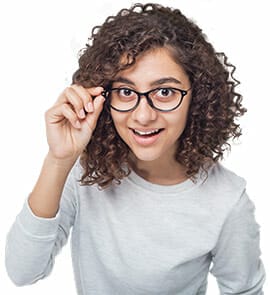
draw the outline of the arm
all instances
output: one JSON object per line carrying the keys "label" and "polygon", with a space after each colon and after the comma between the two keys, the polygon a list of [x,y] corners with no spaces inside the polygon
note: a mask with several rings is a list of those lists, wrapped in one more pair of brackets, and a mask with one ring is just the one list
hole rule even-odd
{"label": "arm", "polygon": [[55,257],[66,243],[68,238],[70,229],[73,224],[76,212],[77,205],[75,192],[72,184],[74,180],[71,173],[64,188],[61,199],[60,207],[55,217],[49,218],[40,217],[34,214],[29,205],[29,201],[27,199],[22,210],[18,215],[7,236],[6,251],[6,268],[9,276],[14,283],[19,286],[31,284],[49,275],[53,267],[54,263]]}
{"label": "arm", "polygon": [[221,294],[231,295],[235,294],[256,295],[262,295],[263,293],[262,289],[265,278],[265,273],[263,265],[260,259],[259,236],[259,227],[254,218],[254,205],[249,199],[246,193],[244,192],[240,199],[228,216],[221,233],[217,244],[215,248],[212,252],[213,266],[210,272],[216,277]]}
{"label": "arm", "polygon": [[[29,198],[29,205],[36,216],[48,218],[54,217],[58,209],[62,191],[67,177],[73,165],[88,143],[91,139],[92,133],[96,126],[97,120],[102,109],[104,99],[100,94],[103,88],[99,87],[87,89],[75,85],[68,87],[60,96],[54,106],[46,112],[46,127],[47,139],[49,146],[49,151],[42,168],[40,175],[34,188]],[[99,94],[93,102],[91,97]],[[93,106],[89,108],[89,102]]]}
{"label": "arm", "polygon": [[[68,238],[69,230],[72,225],[76,209],[74,198],[73,181],[70,172],[74,164],[91,138],[92,133],[96,126],[97,120],[102,109],[104,99],[100,94],[103,88],[99,87],[87,89],[77,85],[73,85],[65,90],[59,97],[55,105],[46,112],[46,124],[47,138],[49,146],[49,151],[44,161],[38,180],[23,209],[18,216],[9,233],[7,238],[6,249],[6,266],[8,274],[15,284],[19,285],[30,284],[48,275],[52,268],[55,256]],[[92,96],[97,96],[93,101]]]}

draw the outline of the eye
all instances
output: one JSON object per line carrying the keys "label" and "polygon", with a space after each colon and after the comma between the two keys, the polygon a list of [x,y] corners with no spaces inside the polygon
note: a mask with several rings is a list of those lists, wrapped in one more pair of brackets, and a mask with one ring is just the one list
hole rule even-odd
{"label": "eye", "polygon": [[156,93],[156,96],[161,97],[169,97],[173,95],[174,95],[174,93],[173,89],[169,88],[160,88],[162,89],[158,89]]}
{"label": "eye", "polygon": [[131,89],[125,88],[120,88],[122,89],[118,89],[118,92],[119,96],[126,97],[130,97],[134,95],[134,93]]}

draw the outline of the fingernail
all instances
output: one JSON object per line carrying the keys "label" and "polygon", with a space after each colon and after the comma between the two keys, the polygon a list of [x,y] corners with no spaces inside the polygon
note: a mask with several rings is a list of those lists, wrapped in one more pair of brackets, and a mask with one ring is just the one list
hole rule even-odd
{"label": "fingernail", "polygon": [[90,102],[87,104],[87,108],[88,112],[93,112],[94,110],[93,104]]}
{"label": "fingernail", "polygon": [[75,123],[76,128],[81,128],[81,125],[79,121],[77,120]]}
{"label": "fingernail", "polygon": [[79,117],[83,119],[84,117],[85,119],[85,112],[82,108],[79,112]]}
{"label": "fingernail", "polygon": [[105,89],[103,87],[99,86],[95,89],[97,90],[102,91]]}

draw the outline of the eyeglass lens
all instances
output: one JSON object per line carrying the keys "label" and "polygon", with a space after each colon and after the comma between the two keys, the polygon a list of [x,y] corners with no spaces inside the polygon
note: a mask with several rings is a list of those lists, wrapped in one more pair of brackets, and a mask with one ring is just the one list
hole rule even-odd
{"label": "eyeglass lens", "polygon": [[180,89],[172,88],[162,88],[154,89],[148,92],[144,93],[138,93],[131,89],[127,88],[116,88],[109,91],[110,93],[109,97],[110,101],[110,105],[116,110],[125,111],[131,110],[137,106],[138,102],[142,96],[146,96],[150,99],[152,103],[154,108],[165,111],[168,111],[179,106],[183,97],[186,93]]}

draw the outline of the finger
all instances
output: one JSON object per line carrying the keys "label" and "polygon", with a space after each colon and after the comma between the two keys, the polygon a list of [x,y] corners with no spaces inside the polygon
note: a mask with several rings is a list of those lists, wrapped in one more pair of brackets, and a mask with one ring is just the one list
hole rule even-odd
{"label": "finger", "polygon": [[73,127],[78,129],[82,127],[81,126],[79,119],[77,115],[72,109],[70,105],[66,103],[60,105],[60,104],[55,106],[47,111],[45,115],[46,115],[46,120],[48,124],[58,124],[66,121],[66,120],[70,122],[70,123]]}
{"label": "finger", "polygon": [[[104,90],[104,88],[100,86],[96,87],[88,88],[86,90],[91,96],[92,97],[95,99],[95,97],[99,96]],[[89,103],[89,108],[90,108],[93,113],[95,109],[95,105],[92,100],[90,104]]]}
{"label": "finger", "polygon": [[93,102],[94,106],[95,109],[98,115],[100,115],[98,114],[102,111],[104,102],[105,102],[105,100],[104,96],[100,95],[96,97]]}
{"label": "finger", "polygon": [[88,93],[92,96],[97,96],[101,94],[101,93],[104,89],[103,87],[99,86],[95,87],[87,88],[85,88]]}
{"label": "finger", "polygon": [[87,89],[79,85],[75,84],[74,84],[70,87],[75,90],[75,91],[81,98],[83,102],[84,108],[86,112],[93,112],[92,96]]}
{"label": "finger", "polygon": [[65,104],[63,104],[62,107],[62,113],[65,118],[69,121],[74,128],[79,129],[81,128],[81,124],[75,112],[71,109],[69,105]]}
{"label": "finger", "polygon": [[105,100],[105,98],[101,95],[100,95],[96,97],[93,102],[94,108],[95,109],[93,113],[87,115],[86,119],[90,128],[94,129],[96,127],[96,123],[101,112],[102,111]]}
{"label": "finger", "polygon": [[79,118],[84,119],[86,115],[85,113],[84,106],[84,102],[81,96],[76,92],[74,88],[71,87],[67,87],[65,90],[65,94],[67,102],[69,102],[72,106],[77,114]]}

